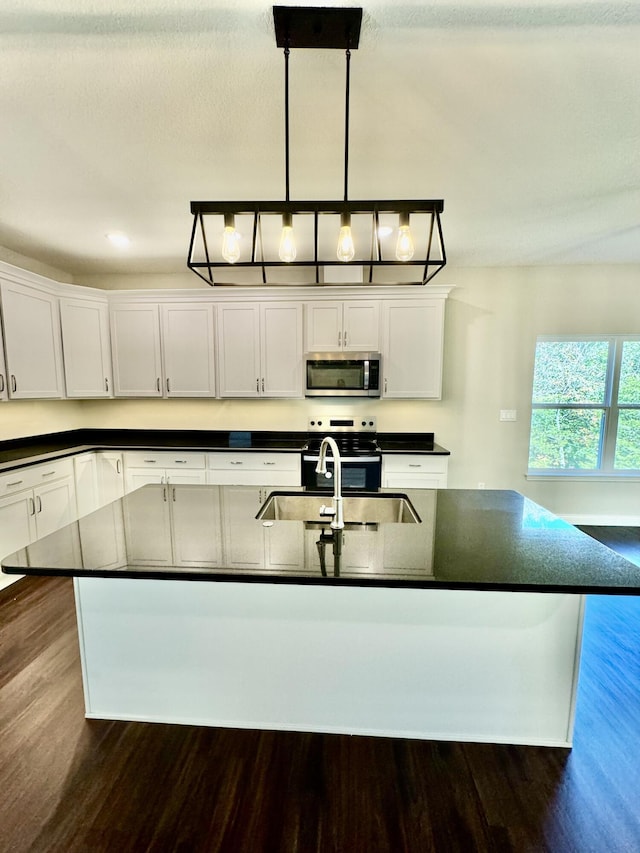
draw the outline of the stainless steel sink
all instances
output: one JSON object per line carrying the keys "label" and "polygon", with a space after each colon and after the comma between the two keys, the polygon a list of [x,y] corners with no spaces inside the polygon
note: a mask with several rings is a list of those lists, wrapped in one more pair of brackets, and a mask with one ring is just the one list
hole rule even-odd
{"label": "stainless steel sink", "polygon": [[[343,505],[345,526],[368,525],[391,523],[420,523],[421,519],[406,495],[398,494],[374,494],[363,496],[343,495]],[[281,520],[302,521],[312,525],[326,526],[330,525],[330,518],[320,517],[320,508],[324,505],[331,505],[331,495],[323,495],[303,493],[272,492],[257,514],[256,519],[267,521]]]}

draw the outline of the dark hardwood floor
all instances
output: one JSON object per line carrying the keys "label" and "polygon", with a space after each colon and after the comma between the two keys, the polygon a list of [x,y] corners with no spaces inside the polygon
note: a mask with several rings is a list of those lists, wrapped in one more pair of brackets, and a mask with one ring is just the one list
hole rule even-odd
{"label": "dark hardwood floor", "polygon": [[[445,853],[481,851],[552,851],[556,853],[612,853],[640,850],[640,598],[595,596],[589,597],[574,750],[222,729],[85,720],[71,580],[25,579],[0,593],[0,851],[74,853],[167,853],[233,853]],[[640,530],[627,533],[629,553],[640,559]]]}

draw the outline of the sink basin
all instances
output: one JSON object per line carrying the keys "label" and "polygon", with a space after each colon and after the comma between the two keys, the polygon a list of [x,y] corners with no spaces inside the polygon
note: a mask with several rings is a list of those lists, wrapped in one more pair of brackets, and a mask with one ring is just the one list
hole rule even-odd
{"label": "sink basin", "polygon": [[[362,496],[348,495],[343,497],[343,509],[345,525],[366,525],[390,523],[420,523],[421,519],[405,494],[377,494]],[[272,492],[255,517],[260,520],[283,520],[300,521],[324,526],[330,524],[331,518],[320,517],[320,508],[324,505],[331,506],[332,498],[331,494],[322,494]]]}

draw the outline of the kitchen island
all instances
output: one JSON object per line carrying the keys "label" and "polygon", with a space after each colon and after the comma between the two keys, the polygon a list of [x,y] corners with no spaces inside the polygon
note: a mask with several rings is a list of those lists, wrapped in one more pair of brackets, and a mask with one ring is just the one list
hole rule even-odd
{"label": "kitchen island", "polygon": [[[640,593],[640,569],[519,494],[505,491],[417,490],[406,492],[421,521],[346,526],[339,570],[334,568],[332,547],[325,544],[326,574],[322,574],[319,526],[301,521],[263,520],[236,511],[238,486],[147,486],[2,560],[6,573],[74,575],[87,717],[193,724],[564,746],[571,745],[585,593]],[[162,531],[155,522],[159,504],[169,522]],[[244,564],[238,543],[252,546]]]}

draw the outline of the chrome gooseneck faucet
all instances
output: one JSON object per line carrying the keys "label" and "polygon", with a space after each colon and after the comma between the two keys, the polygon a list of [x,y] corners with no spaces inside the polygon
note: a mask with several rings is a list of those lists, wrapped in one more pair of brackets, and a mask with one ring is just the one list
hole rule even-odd
{"label": "chrome gooseneck faucet", "polygon": [[326,474],[326,455],[327,447],[331,448],[332,453],[334,460],[334,484],[333,507],[328,507],[323,505],[320,510],[320,515],[333,518],[330,524],[331,528],[335,530],[339,530],[344,528],[344,523],[342,501],[342,481],[341,458],[337,444],[331,436],[326,436],[322,441],[320,446],[319,457],[316,467],[316,473]]}

